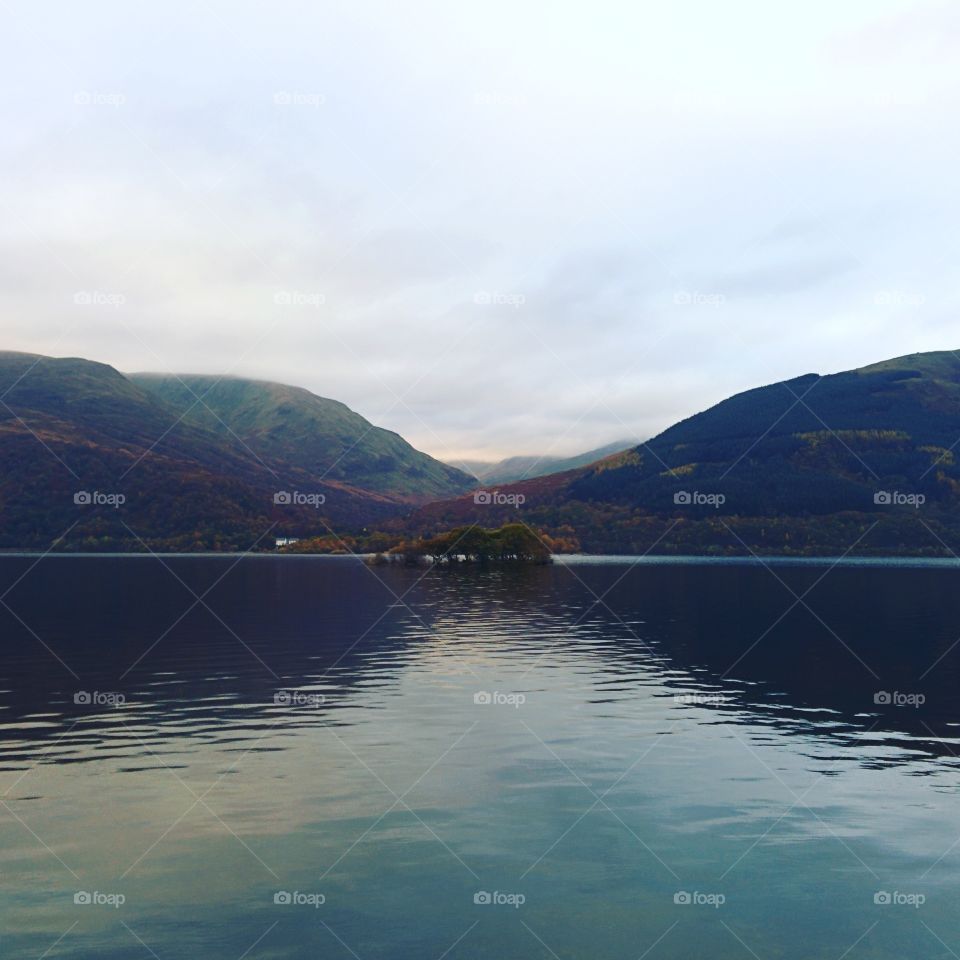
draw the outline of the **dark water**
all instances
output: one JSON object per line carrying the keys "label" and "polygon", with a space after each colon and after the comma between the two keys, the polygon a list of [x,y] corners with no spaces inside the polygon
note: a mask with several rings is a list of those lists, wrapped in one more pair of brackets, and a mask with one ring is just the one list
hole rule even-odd
{"label": "dark water", "polygon": [[960,952],[960,567],[574,564],[540,568],[457,572],[368,567],[338,558],[6,558],[0,559],[0,955],[4,958],[135,958],[234,960],[264,958],[648,958],[652,960],[951,957]]}

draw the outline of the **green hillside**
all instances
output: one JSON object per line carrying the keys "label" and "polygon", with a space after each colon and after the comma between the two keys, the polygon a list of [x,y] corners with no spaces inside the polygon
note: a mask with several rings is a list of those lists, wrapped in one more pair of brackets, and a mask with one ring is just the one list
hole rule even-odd
{"label": "green hillside", "polygon": [[470,497],[427,506],[406,521],[407,532],[430,533],[444,526],[474,522],[489,526],[517,515],[555,536],[573,537],[589,552],[792,553],[879,553],[949,555],[960,548],[960,469],[954,452],[960,448],[960,356],[950,351],[907,356],[827,377],[810,374],[738,394],[669,428],[647,443],[583,469],[504,487],[500,492],[525,496],[521,509],[473,503]]}
{"label": "green hillside", "polygon": [[[177,411],[108,365],[75,358],[57,359],[18,353],[0,353],[0,463],[0,549],[48,548],[73,549],[241,549],[271,545],[274,535],[305,536],[329,532],[331,526],[349,531],[394,515],[401,509],[399,501],[331,479],[321,481],[299,466],[276,459],[258,458],[232,437],[223,438],[198,422],[181,418]],[[323,505],[275,504],[274,495],[284,490],[323,495]],[[123,497],[122,505],[74,502],[82,494]]]}
{"label": "green hillside", "polygon": [[341,481],[363,489],[416,502],[451,496],[475,486],[475,479],[420,452],[395,433],[375,426],[340,402],[317,396],[304,389],[271,382],[229,377],[185,375],[132,374],[130,380],[184,416],[184,420],[206,428],[227,441],[238,442],[258,457],[268,460],[277,459],[301,469],[316,478]]}

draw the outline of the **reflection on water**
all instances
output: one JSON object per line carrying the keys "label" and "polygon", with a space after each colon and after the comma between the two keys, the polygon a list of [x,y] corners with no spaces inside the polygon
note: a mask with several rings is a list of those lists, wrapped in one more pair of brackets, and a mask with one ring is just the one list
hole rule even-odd
{"label": "reflection on water", "polygon": [[960,931],[953,905],[960,853],[957,672],[960,611],[956,567],[589,563],[488,571],[369,568],[348,558],[7,558],[0,559],[3,653],[0,693],[0,946],[4,957],[312,957],[639,957],[851,957],[947,956]]}

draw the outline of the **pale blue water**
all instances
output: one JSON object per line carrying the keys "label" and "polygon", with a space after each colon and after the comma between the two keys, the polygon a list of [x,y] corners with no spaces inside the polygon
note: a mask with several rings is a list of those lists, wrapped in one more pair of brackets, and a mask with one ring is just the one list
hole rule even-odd
{"label": "pale blue water", "polygon": [[[544,568],[449,571],[369,567],[341,558],[6,558],[0,559],[2,662],[0,687],[0,957],[9,958],[404,958],[828,958],[948,957],[960,951],[960,768],[958,763],[960,595],[957,565],[870,565],[582,562]],[[874,703],[880,690],[906,705]]]}

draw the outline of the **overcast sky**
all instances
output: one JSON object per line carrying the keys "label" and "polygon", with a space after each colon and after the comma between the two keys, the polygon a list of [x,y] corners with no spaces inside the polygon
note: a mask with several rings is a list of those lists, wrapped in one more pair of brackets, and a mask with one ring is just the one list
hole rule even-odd
{"label": "overcast sky", "polygon": [[642,439],[738,390],[808,372],[831,372],[918,350],[956,348],[960,4],[901,0],[696,0],[593,2],[286,2],[42,3],[13,0],[0,7],[2,174],[0,178],[0,348],[98,359],[125,370],[228,373],[282,380],[337,399],[441,458],[577,452],[623,437]]}

